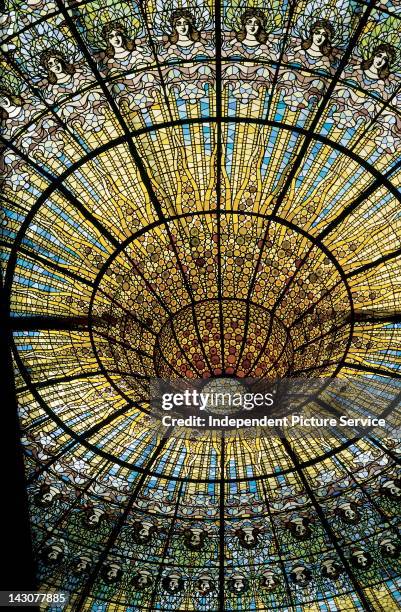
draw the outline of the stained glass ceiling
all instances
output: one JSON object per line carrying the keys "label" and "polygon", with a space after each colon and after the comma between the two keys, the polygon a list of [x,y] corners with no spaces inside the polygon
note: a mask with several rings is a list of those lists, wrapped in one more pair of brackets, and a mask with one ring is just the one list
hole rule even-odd
{"label": "stained glass ceiling", "polygon": [[[211,434],[180,439],[160,436],[149,417],[148,380],[153,377],[185,379],[319,377],[362,381],[385,386],[391,411],[400,408],[400,255],[401,27],[400,0],[303,2],[252,0],[248,2],[154,1],[150,2],[6,0],[1,17],[3,29],[1,106],[3,157],[2,271],[12,330],[12,348],[35,555],[41,589],[68,592],[67,610],[244,610],[398,610],[400,603],[398,518],[401,490],[398,440],[374,437],[286,438],[232,436],[223,441]],[[353,408],[364,410],[362,395]]]}

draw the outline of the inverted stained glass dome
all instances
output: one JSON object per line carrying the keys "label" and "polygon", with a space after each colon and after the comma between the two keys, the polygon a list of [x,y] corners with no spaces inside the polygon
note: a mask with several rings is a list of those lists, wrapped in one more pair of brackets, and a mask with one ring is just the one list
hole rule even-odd
{"label": "inverted stained glass dome", "polygon": [[[401,406],[401,161],[401,9],[399,0],[216,0],[83,1],[5,0],[0,17],[3,29],[1,107],[3,160],[2,275],[12,331],[11,346],[39,589],[68,593],[68,601],[45,609],[97,611],[320,611],[400,609],[400,539],[398,530],[401,493],[399,446],[396,437],[361,436],[281,436],[205,433],[181,437],[161,434],[150,414],[148,386],[149,379],[226,380],[303,378],[369,382],[372,388],[385,388],[390,411]],[[350,408],[364,414],[364,393],[354,395]],[[328,410],[341,410],[341,396],[333,395]]]}

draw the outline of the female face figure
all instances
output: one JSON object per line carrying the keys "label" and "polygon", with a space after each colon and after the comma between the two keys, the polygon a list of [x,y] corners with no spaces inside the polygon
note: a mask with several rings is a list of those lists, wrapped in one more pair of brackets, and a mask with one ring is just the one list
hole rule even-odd
{"label": "female face figure", "polygon": [[267,34],[264,28],[264,14],[258,9],[252,9],[245,10],[241,17],[241,30],[237,33],[236,37],[239,42],[243,42],[245,45],[254,47],[266,42],[267,38]]}
{"label": "female face figure", "polygon": [[327,35],[326,30],[322,27],[316,27],[312,33],[312,37],[313,45],[319,48],[323,45],[323,43],[327,41]]}
{"label": "female face figure", "polygon": [[312,25],[308,39],[302,43],[302,49],[306,50],[309,55],[316,57],[326,56],[327,57],[331,55],[332,49],[331,43],[334,33],[333,29],[330,23],[324,20],[319,20]]}
{"label": "female face figure", "polygon": [[121,32],[115,29],[114,29],[110,32],[108,40],[111,45],[116,49],[120,49],[123,48],[123,38]]}
{"label": "female face figure", "polygon": [[193,42],[199,41],[200,37],[199,33],[196,29],[193,17],[187,9],[180,9],[172,13],[171,21],[173,32],[170,34],[169,39],[170,43],[185,47],[191,46]]}
{"label": "female face figure", "polygon": [[47,485],[42,485],[39,491],[35,497],[35,501],[37,506],[42,507],[50,507],[55,501],[59,495],[59,491],[54,487]]}
{"label": "female face figure", "polygon": [[361,68],[365,73],[367,77],[373,80],[384,79],[388,78],[390,75],[390,65],[393,60],[395,55],[395,51],[391,45],[385,44],[381,44],[374,49],[371,58],[363,61],[361,64]]}
{"label": "female face figure", "polygon": [[73,64],[69,64],[62,54],[60,52],[49,50],[44,53],[42,57],[42,64],[46,69],[48,73],[48,79],[50,84],[63,84],[69,82],[73,74],[76,72]]}
{"label": "female face figure", "polygon": [[42,495],[42,499],[43,503],[48,504],[50,505],[52,502],[54,498],[54,495],[51,491],[47,492]]}
{"label": "female face figure", "polygon": [[99,508],[91,508],[86,511],[84,518],[84,524],[90,529],[95,529],[99,527],[102,523],[105,517],[105,513]]}
{"label": "female face figure", "polygon": [[103,36],[107,42],[107,46],[105,50],[105,55],[109,58],[126,59],[135,48],[134,41],[130,40],[123,26],[115,23],[107,23],[103,29]]}
{"label": "female face figure", "polygon": [[10,98],[5,94],[0,94],[0,118],[1,122],[5,121],[10,118],[10,114],[14,109],[12,105],[11,106]]}
{"label": "female face figure", "polygon": [[261,24],[259,19],[256,16],[248,18],[245,22],[245,29],[247,33],[248,36],[256,36],[260,28]]}
{"label": "female face figure", "polygon": [[378,71],[386,66],[388,66],[389,61],[389,57],[387,52],[384,50],[378,50],[374,56],[373,55],[373,60],[372,67],[377,71]]}
{"label": "female face figure", "polygon": [[120,566],[116,563],[107,563],[102,569],[102,576],[106,584],[113,584],[119,582],[122,576],[122,570]]}
{"label": "female face figure", "polygon": [[57,77],[61,76],[65,74],[62,64],[59,58],[55,56],[50,56],[47,62],[47,66],[49,70],[49,71],[53,72],[56,76]]}
{"label": "female face figure", "polygon": [[188,38],[189,31],[190,27],[190,23],[188,19],[181,17],[175,23],[175,27],[177,31],[180,38]]}
{"label": "female face figure", "polygon": [[14,96],[5,92],[0,92],[0,113],[3,119],[16,117],[19,115],[23,103],[21,98],[18,96]]}

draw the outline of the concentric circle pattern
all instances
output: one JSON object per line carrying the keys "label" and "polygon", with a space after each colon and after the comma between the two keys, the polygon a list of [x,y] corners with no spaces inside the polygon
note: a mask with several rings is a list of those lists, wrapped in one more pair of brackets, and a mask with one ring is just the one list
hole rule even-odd
{"label": "concentric circle pattern", "polygon": [[[243,378],[247,373],[267,376],[269,372],[272,378],[283,377],[291,366],[292,358],[292,348],[286,329],[278,320],[272,319],[268,311],[253,304],[247,304],[234,298],[226,301],[214,300],[197,304],[194,310],[189,306],[161,330],[155,354],[158,376],[162,378],[172,378],[183,356],[188,357],[187,363],[196,368],[195,372],[183,363],[180,369],[181,375],[190,378],[197,377],[208,378],[212,376],[235,375]],[[224,320],[223,335],[220,334],[220,311]],[[204,323],[199,326],[200,340],[197,339],[196,329],[198,320]],[[248,310],[250,320],[246,331],[245,324]],[[222,358],[221,347],[223,341],[224,353]],[[240,355],[242,344],[245,348]]]}
{"label": "concentric circle pattern", "polygon": [[398,529],[401,482],[398,439],[373,434],[350,437],[337,430],[327,439],[310,430],[305,436],[202,432],[181,437],[163,434],[152,415],[149,391],[150,379],[199,382],[211,391],[222,379],[233,391],[250,379],[266,382],[296,378],[341,382],[336,391],[309,399],[307,411],[360,416],[381,415],[397,423],[401,392],[401,227],[400,0],[220,1],[198,0],[85,1],[6,0],[1,15],[3,31],[1,111],[3,150],[2,268],[9,319],[34,552],[41,591],[68,593],[68,602],[42,609],[79,611],[176,612],[399,610],[401,542]]}
{"label": "concentric circle pattern", "polygon": [[[177,234],[173,225],[169,231],[172,242],[169,246],[159,226],[130,241],[122,251],[117,251],[101,270],[93,297],[91,312],[93,341],[102,368],[120,373],[128,385],[130,377],[136,389],[138,375],[165,378],[207,378],[212,376],[267,377],[274,380],[296,373],[300,376],[331,375],[347,351],[351,323],[352,299],[344,273],[331,253],[293,225],[276,219],[221,213],[220,226],[222,237],[219,256],[216,244],[221,238],[214,232],[211,214],[185,217],[186,232]],[[224,284],[221,297],[218,290],[216,267],[219,257]],[[152,348],[143,355],[144,337]]]}

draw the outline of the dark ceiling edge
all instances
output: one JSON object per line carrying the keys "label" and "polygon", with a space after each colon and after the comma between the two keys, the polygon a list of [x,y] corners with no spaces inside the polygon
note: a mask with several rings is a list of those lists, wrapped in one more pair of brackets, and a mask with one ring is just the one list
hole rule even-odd
{"label": "dark ceiling edge", "polygon": [[[11,347],[10,332],[4,325],[0,327],[0,354],[2,389],[2,422],[3,442],[1,446],[3,454],[3,459],[2,463],[9,478],[8,485],[3,489],[4,499],[2,505],[4,513],[2,522],[3,530],[3,542],[9,541],[15,554],[6,554],[0,575],[2,583],[1,590],[36,590],[35,566],[33,554],[24,464],[21,440],[21,433],[18,416],[13,370],[10,347]],[[0,291],[0,316],[3,321],[6,315],[6,303],[2,281]]]}

